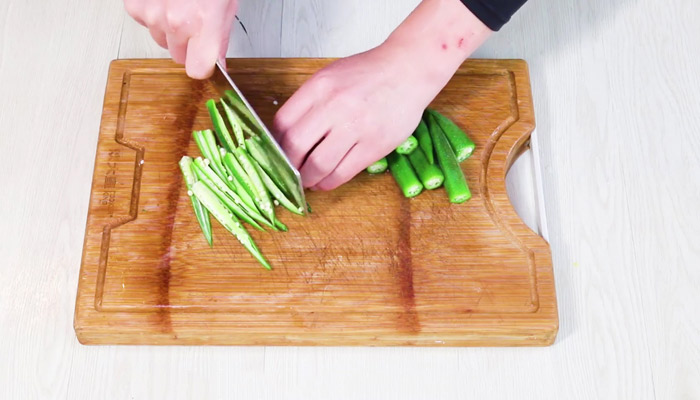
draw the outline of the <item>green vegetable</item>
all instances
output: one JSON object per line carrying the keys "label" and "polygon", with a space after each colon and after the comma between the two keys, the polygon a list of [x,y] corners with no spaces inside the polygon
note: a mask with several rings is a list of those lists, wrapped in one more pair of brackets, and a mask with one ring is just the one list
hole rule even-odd
{"label": "green vegetable", "polygon": [[199,180],[204,182],[220,199],[234,214],[259,230],[263,230],[261,226],[253,219],[253,215],[258,213],[256,210],[247,207],[236,193],[232,191],[228,187],[200,157],[194,161],[194,170]]}
{"label": "green vegetable", "polygon": [[221,98],[221,103],[230,125],[232,129],[237,142],[239,146],[245,147],[244,137],[242,125],[239,117],[235,113],[233,109],[229,106]]}
{"label": "green vegetable", "polygon": [[[250,111],[236,93],[230,90],[225,91],[225,96],[229,103],[237,112],[240,117],[241,115],[242,125],[248,127],[249,127],[257,131],[261,129],[258,125],[256,120]],[[253,130],[249,129],[247,130],[251,136],[255,136],[256,134]]]}
{"label": "green vegetable", "polygon": [[388,167],[388,163],[385,157],[375,162],[366,168],[366,171],[371,174],[377,174],[382,173],[386,171]]}
{"label": "green vegetable", "polygon": [[[471,193],[468,187],[465,177],[453,150],[445,134],[442,129],[430,129],[431,136],[439,164],[445,176],[444,184],[450,201],[453,203],[461,203],[471,199]],[[432,114],[429,118],[434,122]]]}
{"label": "green vegetable", "polygon": [[395,151],[400,154],[407,155],[411,153],[418,147],[418,143],[417,139],[413,136],[409,136],[404,142],[397,147]]}
{"label": "green vegetable", "polygon": [[[277,151],[275,145],[269,137],[265,136],[260,136],[255,139],[260,145],[264,153],[269,159],[272,171],[277,171],[277,174],[268,172],[275,181],[276,174],[282,180],[282,184],[280,188],[284,192],[290,197],[298,207],[303,207],[304,203],[303,197],[304,193],[297,183],[297,178],[291,169],[287,168],[287,163],[282,154]],[[260,165],[265,169],[265,164]]]}
{"label": "green vegetable", "polygon": [[268,175],[282,192],[289,196],[290,191],[284,177],[286,174],[285,170],[281,165],[274,164],[263,148],[259,137],[246,139],[247,149],[250,155],[261,167]]}
{"label": "green vegetable", "polygon": [[438,188],[443,184],[444,178],[444,174],[437,165],[429,163],[422,149],[419,148],[407,156],[413,167],[417,173],[424,187],[430,190]]}
{"label": "green vegetable", "polygon": [[288,227],[278,219],[276,217],[274,224],[277,229],[281,231],[286,232],[288,231]]}
{"label": "green vegetable", "polygon": [[233,152],[249,178],[255,195],[254,199],[259,209],[263,215],[267,217],[268,221],[274,224],[275,218],[273,205],[268,193],[247,152],[243,149],[239,147]]}
{"label": "green vegetable", "polygon": [[224,157],[223,162],[225,167],[229,173],[231,173],[236,180],[240,189],[247,194],[246,195],[238,194],[245,199],[246,197],[251,200],[245,202],[254,208],[257,206],[254,200],[253,200],[256,196],[255,192],[247,174],[233,153],[227,153]]}
{"label": "green vegetable", "polygon": [[[461,162],[467,159],[473,152],[475,148],[475,144],[453,121],[434,110],[428,109],[427,113],[431,115],[434,119],[434,123],[441,128],[454,151],[457,161]],[[431,131],[434,130],[431,126]]]}
{"label": "green vegetable", "polygon": [[303,215],[299,208],[292,203],[282,192],[275,184],[272,180],[262,168],[257,163],[253,163],[254,166],[264,185],[272,196],[284,207],[290,211],[294,213],[299,215]]}
{"label": "green vegetable", "polygon": [[235,236],[238,240],[266,269],[271,270],[272,268],[260,251],[250,235],[241,224],[234,215],[224,204],[209,187],[202,182],[196,182],[192,187],[192,191],[199,200],[224,227]]}
{"label": "green vegetable", "polygon": [[413,135],[418,139],[419,147],[423,150],[425,156],[430,164],[434,164],[434,157],[433,146],[429,131],[425,122],[422,118]]}
{"label": "green vegetable", "polygon": [[[243,119],[245,114],[242,115],[238,108],[234,109],[223,99],[220,100],[225,109],[230,110],[231,114],[241,129],[241,132],[249,137],[254,137],[258,135],[250,128],[250,124]],[[245,110],[247,111],[247,107]]]}
{"label": "green vegetable", "polygon": [[251,208],[256,209],[257,207],[249,191],[250,190],[247,183],[246,184],[247,177],[235,158],[231,153],[227,153],[224,157],[224,166],[230,178],[232,178],[236,183],[236,189],[234,189],[241,198],[245,204]]}
{"label": "green vegetable", "polygon": [[[230,189],[221,178],[214,174],[212,174],[212,169],[207,165],[205,160],[198,158],[194,160],[195,171],[198,177],[203,173],[206,178],[206,183],[209,185],[213,185],[235,202],[235,204],[244,210],[246,214],[255,220],[272,228],[274,228],[270,222],[261,214],[254,205],[252,206],[246,204],[238,194]],[[202,176],[200,180],[205,180]]]}
{"label": "green vegetable", "polygon": [[[219,176],[225,176],[225,172],[221,164],[220,157],[216,143],[213,137],[213,133],[209,130],[204,131],[193,131],[193,137],[203,157],[207,159],[212,163],[212,167]],[[213,148],[209,140],[213,140]]]}
{"label": "green vegetable", "polygon": [[214,126],[214,129],[221,145],[229,152],[232,152],[236,147],[236,146],[226,126],[225,122],[218,109],[216,101],[213,99],[209,99],[206,103],[207,108]]}
{"label": "green vegetable", "polygon": [[393,151],[387,157],[388,167],[402,191],[405,197],[409,198],[414,197],[421,193],[423,187],[414,172],[409,161],[406,156]]}
{"label": "green vegetable", "polygon": [[192,186],[197,182],[197,178],[193,170],[193,165],[191,157],[183,156],[179,163],[180,168],[182,172],[194,211],[196,217],[207,242],[212,246],[212,232],[211,223],[207,209],[203,207],[200,201],[193,195]]}

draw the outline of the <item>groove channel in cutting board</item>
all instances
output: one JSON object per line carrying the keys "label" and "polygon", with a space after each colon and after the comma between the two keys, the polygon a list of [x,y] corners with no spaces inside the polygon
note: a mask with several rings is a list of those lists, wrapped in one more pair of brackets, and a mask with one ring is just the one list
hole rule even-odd
{"label": "groove channel in cutting board", "polygon": [[[177,163],[182,154],[198,155],[190,131],[212,127],[203,102],[216,94],[208,82],[189,80],[182,68],[166,60],[121,60],[113,62],[109,73],[95,167],[76,308],[75,327],[79,340],[91,344],[264,344],[349,345],[547,345],[555,339],[558,324],[549,245],[522,223],[510,205],[505,188],[505,173],[535,127],[526,63],[516,60],[468,60],[434,102],[436,108],[465,128],[477,144],[477,151],[463,166],[473,193],[471,202],[451,206],[442,190],[427,192],[410,201],[402,197],[391,177],[361,175],[337,191],[308,193],[314,212],[305,219],[283,212],[281,219],[290,227],[289,233],[250,232],[275,269],[271,272],[262,269],[221,225],[213,221],[214,247],[209,249],[194,218]],[[231,74],[266,123],[270,122],[277,108],[315,71],[333,60],[305,59],[248,59],[228,61]]]}

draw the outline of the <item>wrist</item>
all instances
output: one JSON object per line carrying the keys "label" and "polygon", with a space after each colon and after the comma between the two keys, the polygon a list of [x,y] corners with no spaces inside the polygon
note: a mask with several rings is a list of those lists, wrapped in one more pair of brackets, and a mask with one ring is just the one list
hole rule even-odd
{"label": "wrist", "polygon": [[459,67],[493,32],[458,0],[424,0],[388,38],[380,47],[402,64],[402,71],[408,77],[416,79],[433,89],[433,97],[443,88]]}

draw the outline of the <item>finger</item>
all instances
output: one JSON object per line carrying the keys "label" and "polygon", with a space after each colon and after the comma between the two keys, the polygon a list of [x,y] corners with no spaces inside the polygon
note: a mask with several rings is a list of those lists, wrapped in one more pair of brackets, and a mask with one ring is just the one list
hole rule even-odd
{"label": "finger", "polygon": [[135,16],[132,16],[133,19],[139,24],[145,27],[146,27],[146,25],[144,21],[139,17]]}
{"label": "finger", "polygon": [[159,28],[160,27],[154,25],[154,26],[149,27],[149,31],[151,35],[158,45],[165,49],[168,49],[167,38],[166,40],[166,35],[163,30]]}
{"label": "finger", "polygon": [[189,37],[184,35],[180,33],[175,33],[166,35],[167,46],[174,61],[180,64],[185,64],[187,56],[187,48]]}
{"label": "finger", "polygon": [[144,5],[142,16],[143,21],[148,28],[151,35],[158,45],[167,49],[167,43],[165,31],[167,24],[165,13],[165,4],[159,1],[151,1]]}
{"label": "finger", "polygon": [[221,31],[221,45],[219,53],[219,59],[225,62],[225,60],[231,35],[233,31],[232,27],[235,19],[238,7],[238,1],[231,1],[228,5],[225,14],[224,22]]}
{"label": "finger", "polygon": [[312,109],[287,131],[280,142],[281,146],[284,150],[291,162],[296,168],[300,168],[304,160],[311,150],[330,130],[330,123],[327,117],[327,113],[322,112],[320,108]]}
{"label": "finger", "polygon": [[144,1],[138,0],[124,0],[124,4],[126,12],[138,23],[143,26],[147,26],[143,20],[140,16],[143,10]]}
{"label": "finger", "polygon": [[168,0],[167,9],[165,12],[165,19],[167,26],[165,30],[168,49],[174,61],[180,64],[185,64],[187,55],[187,48],[190,37],[201,29],[202,24],[201,17],[196,7],[196,3],[189,0]]}
{"label": "finger", "polygon": [[282,141],[284,136],[289,129],[297,123],[303,116],[309,112],[315,102],[321,95],[316,86],[311,81],[307,81],[283,104],[277,112],[273,120],[273,133],[278,141]]}
{"label": "finger", "polygon": [[360,172],[376,158],[380,158],[372,148],[358,143],[351,149],[335,169],[325,178],[319,183],[312,188],[312,190],[332,190],[349,181]]}
{"label": "finger", "polygon": [[195,79],[206,79],[211,75],[220,52],[220,33],[213,27],[209,27],[205,24],[199,34],[195,35],[189,40],[187,48],[186,71],[189,76]]}
{"label": "finger", "polygon": [[215,41],[210,33],[202,33],[193,37],[189,40],[187,48],[186,71],[189,76],[195,79],[205,79],[211,76],[219,53],[219,43]]}
{"label": "finger", "polygon": [[193,36],[188,43],[187,51],[186,70],[189,76],[196,79],[201,79],[208,78],[212,73],[216,62],[220,57],[221,53],[225,52],[224,48],[228,43],[226,39],[231,29],[232,22],[235,17],[236,7],[237,2],[229,2],[224,10],[217,6],[205,7],[201,18],[203,22],[201,29],[198,34]]}
{"label": "finger", "polygon": [[326,136],[310,154],[304,163],[300,170],[302,181],[305,187],[312,187],[316,185],[329,175],[340,163],[356,142],[355,136],[346,131],[338,130],[333,130]]}

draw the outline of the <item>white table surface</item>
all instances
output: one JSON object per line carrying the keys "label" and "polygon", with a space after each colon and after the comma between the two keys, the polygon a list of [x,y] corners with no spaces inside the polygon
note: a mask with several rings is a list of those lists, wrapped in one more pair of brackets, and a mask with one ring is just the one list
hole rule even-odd
{"label": "white table surface", "polygon": [[[700,399],[700,2],[693,0],[530,1],[508,26],[476,53],[482,57],[527,59],[530,66],[539,136],[539,151],[560,313],[560,332],[555,345],[545,348],[332,348],[260,347],[84,347],[77,342],[72,328],[74,304],[96,141],[108,64],[114,58],[167,56],[125,13],[119,0],[0,0],[0,302],[0,399],[276,399],[452,399]],[[240,16],[248,28],[249,39],[237,28],[229,56],[345,56],[377,44],[413,9],[418,0],[265,0],[242,0]]]}

